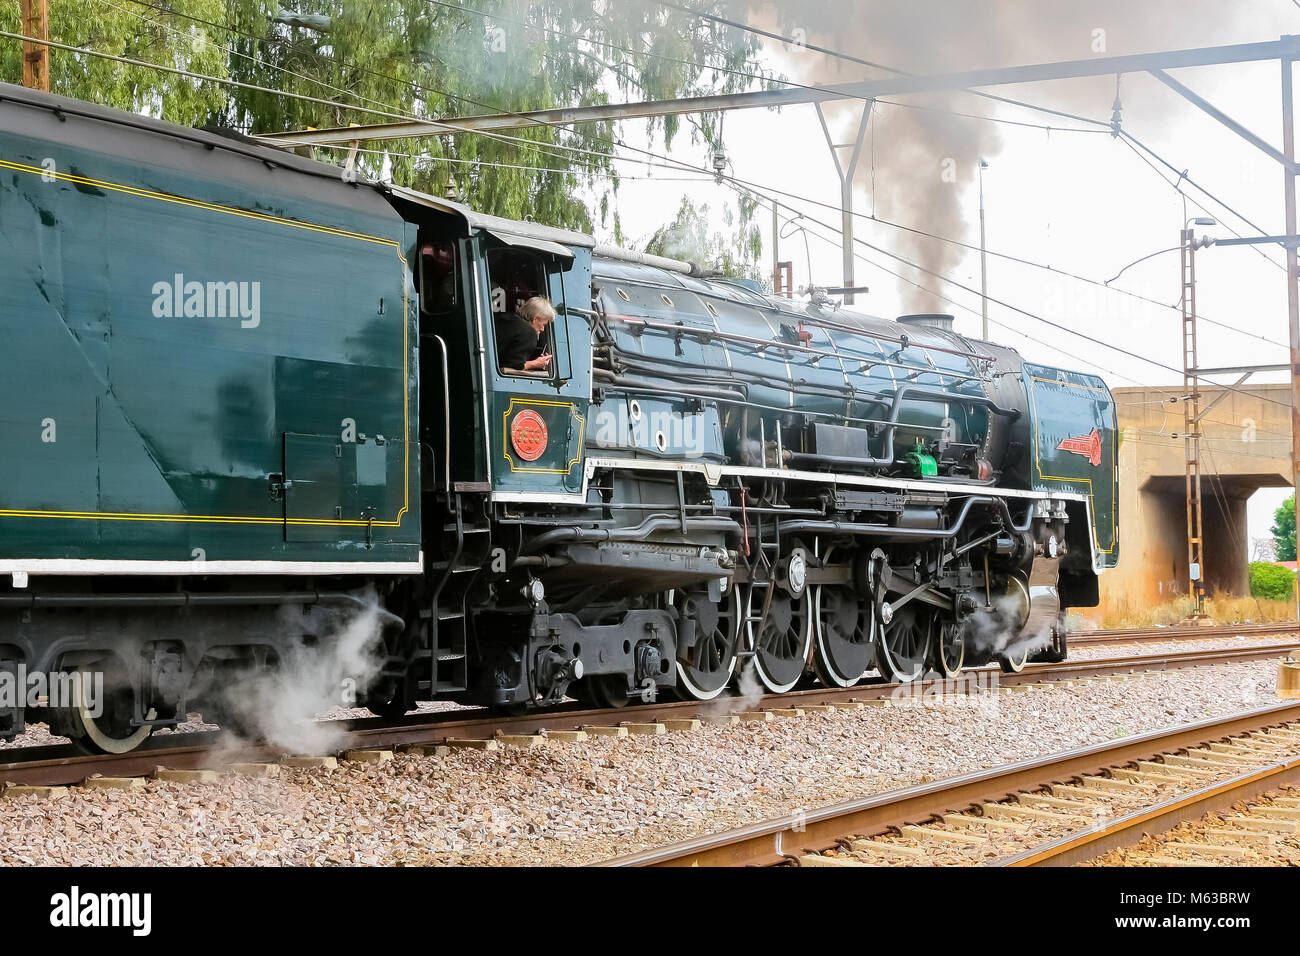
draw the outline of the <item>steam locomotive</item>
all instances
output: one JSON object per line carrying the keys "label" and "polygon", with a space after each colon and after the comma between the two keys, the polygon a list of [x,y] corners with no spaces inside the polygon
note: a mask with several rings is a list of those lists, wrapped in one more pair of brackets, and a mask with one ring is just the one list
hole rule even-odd
{"label": "steam locomotive", "polygon": [[[187,129],[50,95],[0,85],[0,322],[10,355],[0,382],[0,575],[0,671],[99,675],[104,700],[7,700],[0,714],[3,736],[41,719],[89,750],[123,752],[192,711],[239,725],[233,689],[330,644],[362,612],[374,622],[359,702],[388,716],[435,697],[508,708],[547,707],[570,697],[608,708],[669,693],[708,701],[750,674],[773,693],[810,681],[849,687],[873,669],[898,682],[993,661],[1015,671],[1033,656],[1064,657],[1063,609],[1097,603],[1097,575],[1118,561],[1114,401],[1099,377],[1025,362],[1014,349],[957,335],[948,316],[870,317],[825,300],[795,303],[682,262],[601,246],[584,234],[486,216],[455,202],[391,185],[358,182],[334,167],[228,135]],[[543,335],[550,368],[526,373],[498,363],[494,319],[543,294],[558,313]]]}

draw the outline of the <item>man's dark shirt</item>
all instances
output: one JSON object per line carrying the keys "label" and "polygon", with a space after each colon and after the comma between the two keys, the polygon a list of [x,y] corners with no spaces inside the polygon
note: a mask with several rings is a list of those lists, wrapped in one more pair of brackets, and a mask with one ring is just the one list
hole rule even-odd
{"label": "man's dark shirt", "polygon": [[542,353],[539,337],[530,324],[517,313],[511,312],[496,317],[495,324],[498,361],[501,368],[506,369],[524,370],[526,361],[539,357]]}

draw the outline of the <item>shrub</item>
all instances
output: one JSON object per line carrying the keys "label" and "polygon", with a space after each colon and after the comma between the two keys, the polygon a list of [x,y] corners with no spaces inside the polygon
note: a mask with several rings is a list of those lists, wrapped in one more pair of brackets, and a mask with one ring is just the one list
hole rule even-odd
{"label": "shrub", "polygon": [[1295,579],[1295,574],[1284,566],[1266,562],[1251,562],[1249,566],[1250,592],[1253,597],[1276,600],[1285,600],[1292,598]]}

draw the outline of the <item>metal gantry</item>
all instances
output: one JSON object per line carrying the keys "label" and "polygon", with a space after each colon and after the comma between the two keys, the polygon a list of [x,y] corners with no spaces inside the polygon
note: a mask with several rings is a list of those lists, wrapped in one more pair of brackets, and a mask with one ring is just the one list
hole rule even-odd
{"label": "metal gantry", "polygon": [[1185,485],[1186,493],[1189,596],[1194,600],[1193,618],[1201,618],[1204,610],[1204,571],[1200,455],[1201,424],[1195,290],[1195,255],[1196,243],[1193,230],[1185,227],[1181,232],[1181,299],[1184,402]]}

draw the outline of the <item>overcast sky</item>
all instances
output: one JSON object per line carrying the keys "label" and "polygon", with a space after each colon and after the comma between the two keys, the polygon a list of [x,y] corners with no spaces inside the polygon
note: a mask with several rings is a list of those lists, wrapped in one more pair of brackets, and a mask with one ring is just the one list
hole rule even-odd
{"label": "overcast sky", "polygon": [[[1183,186],[1188,201],[1128,147],[1110,136],[998,124],[991,155],[921,155],[914,162],[933,164],[933,189],[952,191],[942,200],[959,212],[954,238],[979,245],[977,165],[984,157],[988,248],[1103,281],[1140,256],[1176,245],[1185,216],[1205,215],[1190,199],[1202,203],[1222,224],[1197,231],[1221,237],[1254,231],[1195,189]],[[1149,76],[1140,73],[1122,78],[1123,128],[1272,235],[1284,232],[1281,170],[1273,161]],[[1286,297],[1280,250],[1238,247],[1206,250],[1198,256],[1198,312],[1250,335],[1204,323],[1200,327],[1201,364],[1220,366],[1287,361]],[[1181,368],[1179,312],[991,256],[988,262],[989,295],[1173,369]],[[729,113],[724,138],[734,176],[839,207],[839,181],[813,105]],[[1205,16],[1205,2],[1189,12],[1197,22],[1171,21],[1167,39],[1146,23],[1141,38],[1129,34],[1123,15],[1104,22],[1109,54],[1269,40],[1300,29],[1300,8],[1291,0],[1224,0],[1222,17]],[[1179,387],[1182,375],[1085,340],[997,304],[990,304],[991,339],[1015,345],[1030,360],[1099,372],[1113,388],[1137,384]],[[1280,79],[1276,61],[1177,70],[1176,77],[1275,145],[1281,146]],[[628,180],[622,185],[619,204],[625,234],[640,245],[662,223],[684,194],[717,208],[736,194],[718,184]],[[998,93],[1108,121],[1116,89],[1114,77],[1001,87]],[[873,212],[873,168],[878,202],[888,196],[886,153],[906,146],[888,137],[891,107],[878,106],[857,179],[856,210]],[[799,232],[781,242],[781,258],[794,261],[795,284],[840,284],[840,244],[816,238],[810,226],[806,247]],[[885,317],[916,310],[915,289],[879,268],[859,261],[855,280],[872,290],[855,307]],[[1172,305],[1179,300],[1179,256],[1170,251],[1128,270],[1114,285]],[[1053,34],[1048,24],[1038,55],[1016,60],[971,50],[958,69],[1084,58],[1091,54],[1090,33]],[[763,57],[771,67],[797,82],[820,78],[825,56],[766,40]],[[929,278],[919,279],[961,305],[932,300],[929,308],[955,313],[958,332],[980,335],[979,296]],[[963,95],[952,103],[958,108],[1033,124],[1078,125]],[[1267,536],[1272,512],[1285,493],[1265,489],[1250,502],[1250,537]],[[858,219],[858,236],[884,248],[903,252],[898,230]],[[978,291],[979,254],[961,251],[946,275]],[[682,136],[671,155],[694,165],[709,165],[706,149]],[[944,232],[933,222],[910,218],[895,199],[892,219],[919,229]],[[812,217],[837,225],[836,211],[785,197]],[[643,125],[627,123],[625,141],[647,146]],[[808,41],[843,50],[843,39],[810,31]],[[630,175],[668,177],[673,173],[624,164]],[[836,75],[844,81],[872,75],[853,66]],[[870,38],[845,51],[871,59]],[[957,174],[955,184],[943,179],[944,159]],[[898,264],[866,249],[867,256],[896,269]],[[950,118],[952,124],[987,124],[988,120]],[[760,12],[752,22],[773,26],[770,15]],[[759,216],[769,243],[770,212]]]}

